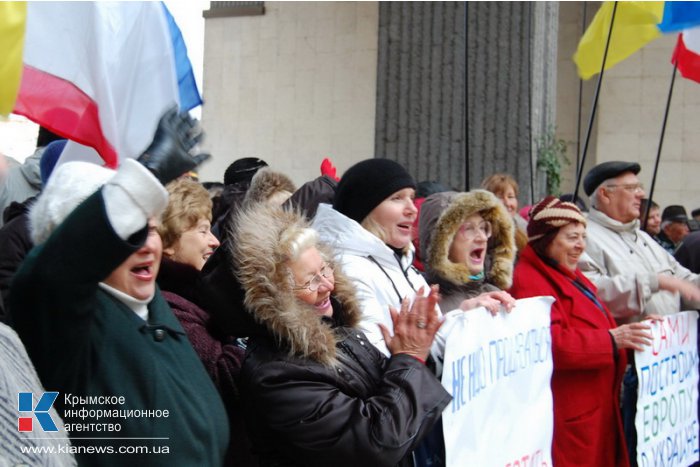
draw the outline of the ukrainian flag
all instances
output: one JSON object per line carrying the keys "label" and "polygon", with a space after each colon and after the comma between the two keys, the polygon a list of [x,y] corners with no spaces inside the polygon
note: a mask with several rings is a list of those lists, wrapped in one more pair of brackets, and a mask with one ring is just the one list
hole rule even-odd
{"label": "ukrainian flag", "polygon": [[[664,12],[664,1],[641,2],[631,1],[618,1],[616,9],[609,48],[605,63],[605,70],[622,61],[651,41],[662,35],[657,25],[662,21]],[[613,10],[616,2],[605,2],[601,7],[581,39],[573,58],[578,68],[579,76],[583,79],[587,79],[600,72],[603,61],[611,23]]]}

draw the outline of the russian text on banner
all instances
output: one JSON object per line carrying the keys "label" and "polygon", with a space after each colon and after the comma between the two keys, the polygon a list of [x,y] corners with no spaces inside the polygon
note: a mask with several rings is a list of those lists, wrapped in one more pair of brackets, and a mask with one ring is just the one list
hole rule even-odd
{"label": "russian text on banner", "polygon": [[442,381],[443,385],[454,398],[443,414],[447,467],[471,465],[478,466],[551,465],[551,448],[553,428],[553,405],[550,384],[553,366],[552,360],[550,322],[551,297],[537,297],[517,301],[516,308],[509,314],[501,312],[495,317],[482,308],[450,315],[445,323],[447,336]]}
{"label": "russian text on banner", "polygon": [[637,433],[637,462],[640,467],[651,467],[660,466],[669,467],[690,465],[699,460],[698,441],[698,391],[697,312],[691,311],[665,316],[663,321],[650,322],[654,343],[642,352],[634,352],[639,386],[635,425]]}

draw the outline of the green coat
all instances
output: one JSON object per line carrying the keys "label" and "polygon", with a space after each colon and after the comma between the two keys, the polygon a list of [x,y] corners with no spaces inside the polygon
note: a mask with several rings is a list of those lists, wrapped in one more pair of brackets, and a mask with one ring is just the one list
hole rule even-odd
{"label": "green coat", "polygon": [[[107,218],[101,190],[84,202],[57,228],[46,242],[31,251],[16,276],[10,294],[11,319],[27,350],[47,391],[60,391],[55,404],[68,426],[82,424],[80,432],[74,428],[70,434],[75,446],[114,448],[115,452],[122,447],[146,446],[149,452],[138,454],[78,454],[81,465],[118,465],[217,466],[222,464],[229,437],[227,419],[220,397],[177,320],[158,290],[149,306],[149,323],[145,322],[126,306],[99,288],[98,284],[146,241],[147,229],[142,229],[125,242],[115,234]],[[83,398],[92,396],[115,396],[86,404],[70,404],[74,397]],[[83,437],[144,438],[168,438],[135,440],[79,440]],[[149,415],[169,413],[167,417],[134,416],[133,411],[153,411]],[[110,411],[99,415],[89,410]],[[123,404],[112,402],[123,396]],[[118,432],[111,425],[119,424],[121,428]]]}

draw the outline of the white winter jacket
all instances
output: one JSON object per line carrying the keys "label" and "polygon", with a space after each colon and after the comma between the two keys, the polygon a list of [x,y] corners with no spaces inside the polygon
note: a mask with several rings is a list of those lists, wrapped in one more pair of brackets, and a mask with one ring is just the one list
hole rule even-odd
{"label": "white winter jacket", "polygon": [[700,276],[692,273],[681,265],[651,237],[639,228],[639,220],[623,224],[592,208],[588,218],[586,251],[579,260],[579,268],[598,287],[598,295],[606,304],[619,323],[638,320],[642,315],[655,314],[666,315],[683,310],[700,308],[700,303],[681,303],[680,294],[659,290],[658,274],[668,274],[700,285]]}
{"label": "white winter jacket", "polygon": [[424,278],[412,265],[413,254],[404,255],[399,259],[390,248],[377,237],[365,229],[358,223],[335,210],[329,204],[320,204],[312,225],[319,233],[321,240],[331,246],[340,255],[336,259],[345,273],[355,285],[362,312],[361,327],[370,342],[386,355],[390,356],[377,323],[382,323],[393,333],[393,325],[389,310],[390,305],[399,311],[401,300],[406,296],[412,301],[419,289],[424,286],[424,295],[428,294],[429,288]]}

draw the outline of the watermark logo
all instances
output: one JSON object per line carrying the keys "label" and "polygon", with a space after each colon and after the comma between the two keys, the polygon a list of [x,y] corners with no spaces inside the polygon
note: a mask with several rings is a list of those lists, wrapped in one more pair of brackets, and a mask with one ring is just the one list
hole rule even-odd
{"label": "watermark logo", "polygon": [[[18,408],[19,412],[29,412],[34,414],[41,428],[45,432],[56,432],[58,429],[54,421],[48,412],[53,405],[59,393],[57,392],[44,392],[35,407],[33,405],[33,394],[30,392],[20,392],[18,395]],[[33,432],[33,416],[18,417],[18,432]]]}

